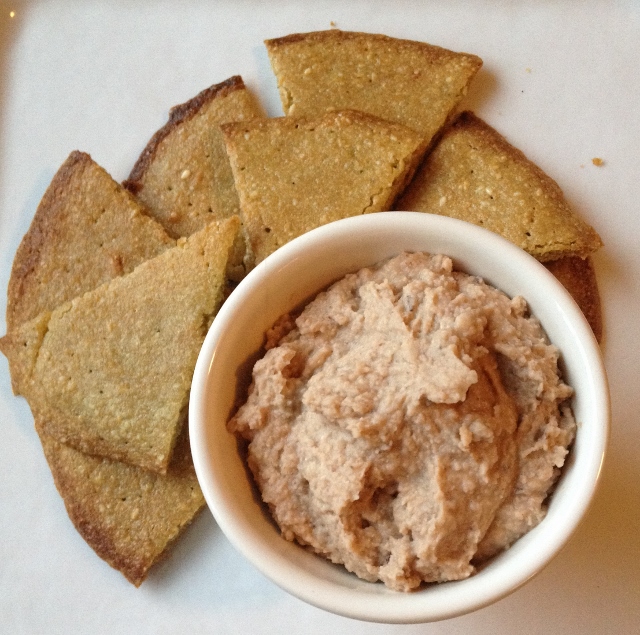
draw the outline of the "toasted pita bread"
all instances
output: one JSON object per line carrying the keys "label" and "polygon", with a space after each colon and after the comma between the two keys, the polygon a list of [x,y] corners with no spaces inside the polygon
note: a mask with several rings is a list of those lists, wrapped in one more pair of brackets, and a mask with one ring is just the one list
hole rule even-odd
{"label": "toasted pita bread", "polygon": [[[20,390],[27,398],[35,419],[42,423],[42,431],[59,441],[88,454],[119,460],[162,473],[166,472],[173,447],[185,417],[191,379],[197,356],[211,320],[223,300],[226,268],[240,224],[237,216],[218,223],[214,222],[159,256],[140,265],[130,274],[113,280],[54,310],[46,321],[46,330],[35,353],[22,353],[17,359],[34,361],[32,368],[22,369],[18,374],[22,379]],[[39,337],[31,337],[34,322],[28,322],[7,335],[9,356],[22,346],[25,332],[36,347]],[[42,318],[35,318],[38,334],[43,332]]]}
{"label": "toasted pita bread", "polygon": [[234,76],[222,83],[209,87],[187,102],[171,109],[168,123],[153,136],[137,161],[124,185],[140,199],[171,236],[175,238],[191,235],[213,220],[219,220],[238,214],[238,199],[219,127],[221,123],[245,120],[262,116],[261,110],[239,76]]}
{"label": "toasted pita bread", "polygon": [[316,117],[330,110],[352,109],[369,113],[409,127],[421,133],[428,142],[442,129],[467,91],[468,85],[482,65],[482,60],[474,55],[454,52],[424,43],[388,37],[383,35],[333,30],[298,34],[265,41],[265,45],[276,77],[285,114],[300,117]]}
{"label": "toasted pita bread", "polygon": [[557,183],[536,166],[492,128],[470,112],[463,112],[445,133],[419,169],[415,178],[396,204],[396,209],[427,212],[459,218],[497,232],[543,262],[570,255],[585,258],[601,247],[602,242],[596,231],[573,212],[566,201]]}
{"label": "toasted pita bread", "polygon": [[44,451],[57,488],[63,499],[68,514],[79,533],[98,555],[123,574],[136,587],[147,577],[150,567],[166,556],[174,542],[205,504],[193,467],[186,433],[177,444],[167,475],[161,475],[116,461],[87,455],[59,442],[42,431],[42,426],[36,423]]}
{"label": "toasted pita bread", "polygon": [[[154,244],[159,251],[174,244],[156,222],[138,213],[135,201],[106,175],[86,154],[74,152],[60,169],[44,197],[16,256],[9,285],[9,295],[14,331],[18,322],[38,310],[55,308],[57,304],[94,288],[104,281],[130,271],[134,266],[154,255]],[[93,549],[137,586],[144,580],[151,566],[167,554],[169,548],[204,505],[204,499],[195,477],[186,435],[177,444],[166,477],[115,461],[88,456],[62,444],[42,431],[42,423],[35,422],[47,460],[70,517],[79,532]],[[46,311],[30,321],[30,328],[23,331],[23,341],[18,345],[8,337],[0,338],[0,348],[9,358],[12,383],[16,395],[34,367],[38,351],[46,333],[50,312]],[[95,206],[108,199],[111,190],[113,198],[97,222],[93,222]],[[39,297],[37,302],[23,302],[22,295]],[[53,262],[60,263],[55,275],[48,275]]]}
{"label": "toasted pita bread", "polygon": [[222,125],[222,129],[239,196],[243,223],[253,255],[257,263],[283,244],[313,228],[340,218],[389,209],[395,197],[411,177],[425,149],[424,137],[408,128],[359,112],[345,111],[326,114],[316,119],[303,120],[291,117],[285,117]]}
{"label": "toasted pita bread", "polygon": [[138,264],[155,256],[175,244],[158,223],[145,214],[145,210],[130,193],[117,183],[85,153],[74,151],[60,167],[40,202],[30,227],[23,239],[14,258],[7,296],[7,330],[59,305],[112,278],[132,271]]}

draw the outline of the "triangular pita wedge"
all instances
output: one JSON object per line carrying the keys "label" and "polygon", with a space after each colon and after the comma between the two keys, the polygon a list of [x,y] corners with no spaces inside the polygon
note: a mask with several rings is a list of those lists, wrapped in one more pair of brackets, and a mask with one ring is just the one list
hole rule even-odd
{"label": "triangular pita wedge", "polygon": [[482,65],[481,59],[473,55],[455,52],[421,42],[399,39],[377,34],[333,30],[296,34],[269,40],[265,43],[277,81],[285,115],[303,117],[317,116],[329,110],[353,109],[363,111],[410,127],[422,133],[428,143],[445,124],[467,91],[468,85]]}
{"label": "triangular pita wedge", "polygon": [[223,82],[209,87],[187,102],[171,109],[168,122],[153,136],[137,161],[124,185],[129,189],[149,208],[150,212],[165,228],[168,233],[175,238],[190,235],[212,220],[218,220],[238,214],[238,200],[229,163],[219,128],[220,123],[245,120],[262,116],[261,109],[238,75]]}
{"label": "triangular pita wedge", "polygon": [[[123,461],[162,473],[166,472],[174,444],[185,417],[191,379],[196,359],[211,320],[223,300],[226,267],[241,223],[236,216],[218,223],[214,222],[188,239],[181,239],[177,246],[142,264],[130,274],[113,280],[56,309],[46,318],[38,317],[9,333],[2,345],[7,357],[34,364],[20,371],[20,390],[27,398],[35,419],[42,423],[42,432],[85,453]],[[30,345],[38,348],[36,352],[24,352]]]}
{"label": "triangular pita wedge", "polygon": [[[32,315],[12,308],[52,309],[63,301],[92,289],[104,281],[128,272],[136,265],[175,244],[155,221],[139,213],[137,203],[85,154],[74,151],[56,174],[16,255],[9,285],[9,302],[14,321]],[[177,442],[166,476],[119,462],[89,456],[60,443],[42,431],[42,424],[35,422],[47,460],[70,517],[80,534],[97,553],[137,586],[143,581],[152,565],[168,553],[168,549],[204,505],[204,499],[195,477],[186,434]],[[23,331],[25,342],[10,353],[3,345],[9,346],[9,337],[0,339],[0,347],[9,357],[12,382],[16,395],[33,367],[51,315],[45,312],[30,321],[30,328]]]}
{"label": "triangular pita wedge", "polygon": [[500,234],[543,262],[570,255],[584,258],[598,249],[603,244],[595,230],[575,214],[569,206],[556,182],[530,161],[491,127],[470,112],[463,112],[445,132],[439,142],[420,167],[414,179],[395,205],[396,209],[427,212],[454,217],[474,223]]}
{"label": "triangular pita wedge", "polygon": [[155,256],[175,244],[158,223],[145,214],[142,207],[129,192],[117,183],[85,153],[74,151],[60,167],[40,202],[30,227],[23,239],[15,256],[8,288],[7,317],[7,330],[59,305],[112,278],[132,271],[138,264]]}
{"label": "triangular pita wedge", "polygon": [[164,557],[174,542],[205,504],[193,467],[186,433],[178,442],[166,475],[161,475],[116,461],[87,455],[63,444],[41,431],[41,426],[37,425],[41,442],[57,488],[63,499],[68,514],[79,533],[98,555],[123,574],[134,586],[139,586],[147,576],[150,567]]}
{"label": "triangular pita wedge", "polygon": [[598,339],[602,336],[601,308],[595,275],[589,256],[603,244],[593,228],[574,213],[566,201],[557,183],[510,144],[494,129],[470,112],[463,112],[445,132],[439,142],[420,167],[413,181],[395,204],[396,209],[428,212],[457,218],[474,223],[500,234],[546,264],[573,295],[588,319]]}
{"label": "triangular pita wedge", "polygon": [[243,223],[256,263],[291,239],[328,222],[346,217],[389,209],[398,193],[408,182],[425,150],[424,137],[407,127],[354,111],[326,113],[319,118],[306,120],[288,117],[227,124],[222,127],[239,197]]}

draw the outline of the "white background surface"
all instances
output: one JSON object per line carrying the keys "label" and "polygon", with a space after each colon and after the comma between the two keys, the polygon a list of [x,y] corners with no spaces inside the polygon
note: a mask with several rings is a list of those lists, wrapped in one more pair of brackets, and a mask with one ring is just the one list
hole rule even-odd
{"label": "white background surface", "polygon": [[[0,2],[0,333],[4,333],[5,292],[14,253],[51,178],[72,149],[87,151],[118,180],[124,179],[150,136],[166,121],[168,109],[234,74],[241,74],[271,116],[281,115],[279,99],[262,40],[290,33],[336,27],[415,39],[479,55],[485,62],[465,102],[559,182],[572,206],[600,232],[606,246],[595,258],[605,314],[605,359],[611,385],[613,414],[611,441],[600,488],[590,513],[569,545],[543,572],[510,597],[470,615],[434,624],[386,626],[355,621],[328,614],[292,598],[263,578],[233,550],[206,510],[187,532],[169,560],[158,566],[139,590],[96,557],[72,527],[54,487],[25,401],[12,397],[6,360],[0,357],[0,633],[12,633],[426,633],[638,633],[640,625],[640,247],[640,2],[540,2],[340,2],[168,2],[84,1]],[[592,157],[602,157],[604,166],[593,166]]]}

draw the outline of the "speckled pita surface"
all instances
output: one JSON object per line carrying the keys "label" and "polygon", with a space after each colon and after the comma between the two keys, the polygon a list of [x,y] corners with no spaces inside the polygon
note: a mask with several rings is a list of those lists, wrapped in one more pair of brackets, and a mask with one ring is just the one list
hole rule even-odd
{"label": "speckled pita surface", "polygon": [[501,235],[542,261],[554,260],[569,255],[585,258],[602,246],[602,242],[595,230],[578,216],[570,207],[557,183],[510,144],[495,130],[469,111],[461,114],[445,132],[439,142],[420,167],[413,181],[396,204],[396,209],[427,212],[462,219],[484,227]]}
{"label": "speckled pita surface", "polygon": [[7,330],[30,319],[43,311],[50,310],[114,277],[131,272],[138,264],[160,253],[175,244],[158,223],[147,215],[143,206],[85,153],[73,151],[57,171],[39,204],[30,227],[23,239],[14,258],[8,290],[7,315]]}
{"label": "speckled pita surface", "polygon": [[290,240],[316,227],[341,218],[390,209],[394,199],[412,176],[425,150],[424,138],[412,129],[357,111],[329,112],[312,120],[285,117],[222,125],[222,129],[240,200],[242,220],[254,258],[258,262]]}
{"label": "speckled pita surface", "polygon": [[151,139],[134,166],[128,179],[124,183],[148,208],[150,212],[164,227],[169,234],[175,238],[189,235],[203,228],[208,222],[225,218],[238,214],[238,198],[219,126],[226,122],[240,121],[263,116],[262,110],[239,76],[234,76],[223,82],[209,87],[187,102],[171,109],[168,122]]}
{"label": "speckled pita surface", "polygon": [[277,79],[284,114],[301,117],[318,116],[329,110],[351,109],[366,112],[410,127],[422,134],[428,143],[445,124],[465,94],[471,81],[482,65],[482,60],[474,55],[455,52],[425,43],[394,38],[383,35],[330,29],[332,30],[295,34],[265,41],[265,45]]}
{"label": "speckled pita surface", "polygon": [[[222,302],[227,262],[239,228],[239,218],[213,223],[159,256],[142,264],[130,274],[113,280],[54,310],[50,315],[36,354],[28,357],[34,361],[33,368],[20,371],[24,380],[21,389],[44,433],[83,452],[125,462],[162,473],[166,473],[175,441],[184,421],[193,368],[211,319]],[[32,344],[38,346],[38,337],[32,337],[33,325],[27,322],[12,337],[15,346],[21,347],[20,334],[29,334]]]}
{"label": "speckled pita surface", "polygon": [[36,423],[43,448],[57,488],[62,497],[69,516],[77,530],[96,553],[113,567],[123,573],[132,584],[139,586],[147,576],[151,566],[167,555],[167,551],[204,505],[204,498],[197,482],[186,434],[178,442],[166,475],[161,475],[116,461],[87,455],[59,442],[41,430],[41,426]]}

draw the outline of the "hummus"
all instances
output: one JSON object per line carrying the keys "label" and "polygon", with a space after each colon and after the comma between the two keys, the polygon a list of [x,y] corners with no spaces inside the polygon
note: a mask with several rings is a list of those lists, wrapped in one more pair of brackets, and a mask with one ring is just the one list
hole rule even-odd
{"label": "hummus", "polygon": [[248,398],[228,424],[230,430],[248,440],[248,463],[263,498],[286,539],[294,540],[369,581],[381,580],[392,589],[407,591],[426,583],[462,579],[472,574],[479,563],[505,548],[538,523],[545,515],[545,502],[559,474],[576,430],[568,399],[573,392],[560,378],[557,352],[520,296],[512,299],[479,279],[454,270],[447,256],[408,252],[343,278],[310,302],[297,318],[285,315],[267,334],[266,354],[255,364]]}

